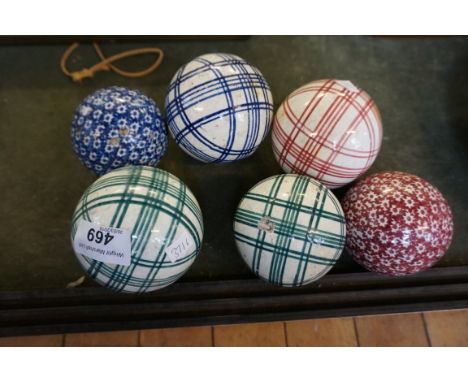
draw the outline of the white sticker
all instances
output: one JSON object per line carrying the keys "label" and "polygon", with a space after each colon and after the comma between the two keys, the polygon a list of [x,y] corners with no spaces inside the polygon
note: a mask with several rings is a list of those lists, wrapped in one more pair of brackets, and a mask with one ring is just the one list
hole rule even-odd
{"label": "white sticker", "polygon": [[93,259],[99,261],[110,264],[115,264],[128,266],[131,262],[131,234],[129,230],[119,228],[107,227],[83,220],[79,223],[73,244],[75,252],[79,254]]}
{"label": "white sticker", "polygon": [[182,234],[168,246],[166,247],[165,252],[169,258],[172,263],[176,262],[180,258],[187,254],[189,252],[191,252],[193,247],[194,247],[194,243],[191,237],[185,229]]}
{"label": "white sticker", "polygon": [[351,81],[345,80],[337,80],[336,82],[342,86],[349,91],[354,92],[358,92],[359,90],[359,88],[354,85]]}

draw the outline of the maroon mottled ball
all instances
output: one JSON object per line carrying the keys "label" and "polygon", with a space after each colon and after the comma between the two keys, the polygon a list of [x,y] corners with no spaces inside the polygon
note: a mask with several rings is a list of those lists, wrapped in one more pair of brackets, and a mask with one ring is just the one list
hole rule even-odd
{"label": "maroon mottled ball", "polygon": [[359,182],[348,191],[343,200],[343,209],[346,217],[347,231],[346,247],[356,261],[370,271],[391,275],[408,275],[428,269],[444,255],[450,245],[453,233],[453,222],[451,209],[442,194],[428,182],[414,175],[396,172],[384,172],[372,175]]}

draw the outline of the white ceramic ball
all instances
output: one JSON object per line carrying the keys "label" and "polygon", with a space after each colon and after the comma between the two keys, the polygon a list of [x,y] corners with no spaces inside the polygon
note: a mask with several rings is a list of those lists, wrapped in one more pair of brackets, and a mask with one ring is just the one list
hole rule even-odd
{"label": "white ceramic ball", "polygon": [[181,67],[173,77],[165,100],[166,116],[170,133],[180,147],[189,155],[203,162],[229,162],[239,160],[252,155],[269,132],[273,116],[273,100],[268,84],[259,70],[241,58],[232,54],[213,53],[200,56]]}
{"label": "white ceramic ball", "polygon": [[[131,232],[131,263],[127,266],[98,261],[79,253],[75,250],[76,257],[88,275],[100,284],[115,291],[140,293],[152,291],[170,285],[182,276],[196,259],[201,247],[203,235],[203,226],[201,210],[195,197],[185,184],[173,175],[160,169],[146,166],[127,166],[112,171],[96,180],[84,193],[77,206],[73,216],[71,238],[73,247],[79,225],[83,220],[103,226],[126,229]],[[183,235],[187,236],[191,243],[190,250],[175,260],[166,255],[166,249]]]}
{"label": "white ceramic ball", "polygon": [[380,150],[382,139],[382,125],[378,108],[370,96],[364,91],[348,81],[330,79],[311,82],[297,89],[287,97],[276,112],[272,130],[272,138],[273,152],[278,162],[285,172],[311,176],[330,188],[337,188],[349,183],[365,172],[373,164]]}
{"label": "white ceramic ball", "polygon": [[258,183],[247,192],[238,206],[234,220],[234,235],[239,252],[246,263],[255,274],[264,280],[276,285],[292,287],[308,284],[320,278],[330,270],[341,254],[344,247],[346,230],[344,214],[336,197],[324,186],[310,177],[292,174],[283,174],[268,178]]}

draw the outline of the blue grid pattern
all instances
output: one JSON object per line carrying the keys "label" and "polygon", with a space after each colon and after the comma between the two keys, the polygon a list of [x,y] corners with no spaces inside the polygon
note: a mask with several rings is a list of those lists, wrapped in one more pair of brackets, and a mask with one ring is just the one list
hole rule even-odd
{"label": "blue grid pattern", "polygon": [[182,149],[193,157],[204,162],[230,162],[245,158],[254,153],[269,131],[273,115],[273,100],[269,87],[260,71],[236,55],[215,53],[203,55],[193,60],[178,70],[171,82],[165,102],[168,126],[171,134]]}

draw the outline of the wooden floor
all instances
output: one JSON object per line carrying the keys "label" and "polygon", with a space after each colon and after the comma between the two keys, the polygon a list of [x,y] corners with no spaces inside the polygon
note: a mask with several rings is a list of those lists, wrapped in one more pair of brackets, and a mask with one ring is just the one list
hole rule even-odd
{"label": "wooden floor", "polygon": [[228,325],[170,329],[70,334],[27,337],[14,337],[0,338],[0,346],[468,346],[468,309],[460,310],[356,317],[250,324]]}

